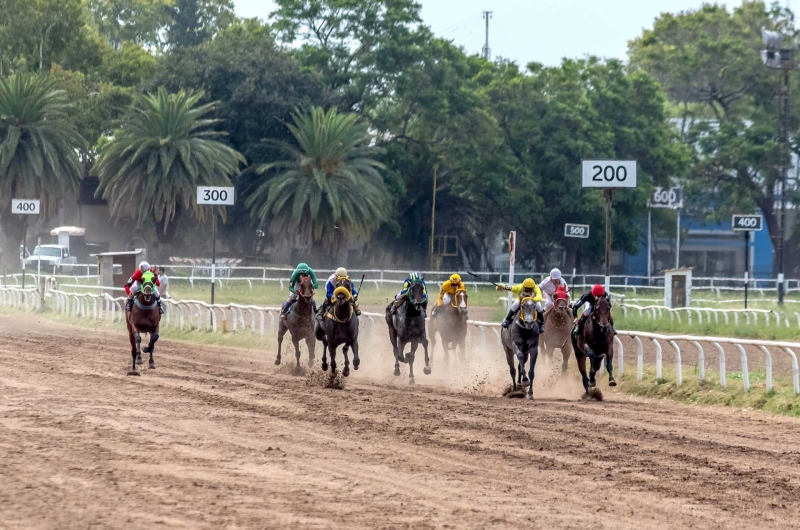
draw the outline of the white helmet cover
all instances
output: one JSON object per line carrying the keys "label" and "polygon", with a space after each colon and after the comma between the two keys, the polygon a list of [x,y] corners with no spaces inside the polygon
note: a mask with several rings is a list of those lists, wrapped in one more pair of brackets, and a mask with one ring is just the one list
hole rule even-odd
{"label": "white helmet cover", "polygon": [[344,267],[340,267],[336,269],[335,273],[337,277],[347,277],[348,275],[347,271]]}
{"label": "white helmet cover", "polygon": [[145,261],[141,261],[139,265],[139,270],[141,270],[143,272],[150,270],[151,267],[149,263]]}
{"label": "white helmet cover", "polygon": [[562,275],[561,271],[557,268],[555,268],[551,270],[550,275],[551,279],[552,279],[556,280],[561,279]]}

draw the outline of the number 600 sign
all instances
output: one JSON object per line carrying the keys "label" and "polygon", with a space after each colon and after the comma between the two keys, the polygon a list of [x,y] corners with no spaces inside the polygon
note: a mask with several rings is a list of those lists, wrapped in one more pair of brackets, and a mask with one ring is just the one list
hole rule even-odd
{"label": "number 600 sign", "polygon": [[634,160],[582,160],[582,187],[609,188],[635,188],[637,179],[637,162]]}

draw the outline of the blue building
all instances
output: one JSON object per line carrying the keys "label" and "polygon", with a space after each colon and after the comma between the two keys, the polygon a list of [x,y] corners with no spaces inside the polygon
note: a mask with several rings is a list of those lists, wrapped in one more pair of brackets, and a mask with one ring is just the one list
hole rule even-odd
{"label": "blue building", "polygon": [[[681,226],[680,267],[693,267],[695,276],[704,277],[743,277],[745,270],[745,236],[743,232],[733,232],[730,221],[713,224],[707,224],[689,219],[682,219]],[[766,225],[762,231],[751,232],[747,253],[751,274],[754,278],[771,278],[773,274],[774,249]],[[664,269],[675,268],[675,235],[671,237],[653,237],[652,271],[654,275],[660,275]],[[645,221],[642,231],[642,241],[639,251],[634,255],[620,256],[622,273],[628,275],[647,276],[647,225]]]}

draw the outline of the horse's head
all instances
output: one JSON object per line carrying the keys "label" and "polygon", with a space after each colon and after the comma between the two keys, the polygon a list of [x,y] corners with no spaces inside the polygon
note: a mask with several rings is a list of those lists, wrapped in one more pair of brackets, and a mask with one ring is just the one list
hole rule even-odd
{"label": "horse's head", "polygon": [[611,309],[611,305],[607,297],[600,297],[596,303],[592,313],[592,318],[600,328],[603,333],[607,332],[610,326]]}
{"label": "horse's head", "polygon": [[348,302],[352,295],[352,289],[350,280],[346,277],[339,277],[336,281],[333,296],[333,301],[338,305],[342,305]]}
{"label": "horse's head", "polygon": [[458,290],[454,298],[454,304],[458,309],[459,313],[465,320],[467,319],[468,305],[468,295],[466,290]]}
{"label": "horse's head", "polygon": [[154,286],[151,282],[146,282],[142,287],[140,292],[140,296],[143,297],[146,304],[151,304],[154,293]]}
{"label": "horse's head", "polygon": [[526,329],[531,329],[536,321],[536,303],[532,297],[525,297],[520,301],[519,318],[518,325]]}
{"label": "horse's head", "polygon": [[421,311],[423,303],[425,302],[425,287],[421,281],[413,281],[409,289],[408,296],[410,301],[415,307],[417,311]]}
{"label": "horse's head", "polygon": [[557,288],[553,297],[554,307],[559,311],[564,311],[568,310],[569,306],[569,296],[566,289],[561,285],[557,287]]}
{"label": "horse's head", "polygon": [[309,300],[313,297],[314,291],[311,280],[310,276],[301,276],[299,286],[297,293],[301,296]]}

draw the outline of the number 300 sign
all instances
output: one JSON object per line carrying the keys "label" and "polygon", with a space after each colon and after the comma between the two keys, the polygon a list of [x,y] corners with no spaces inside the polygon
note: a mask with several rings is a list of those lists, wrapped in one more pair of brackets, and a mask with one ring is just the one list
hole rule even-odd
{"label": "number 300 sign", "polygon": [[204,204],[211,205],[234,205],[234,187],[207,187],[199,186],[197,189],[197,204],[200,205]]}
{"label": "number 300 sign", "polygon": [[637,162],[634,160],[582,160],[582,187],[611,188],[635,188],[637,179]]}

